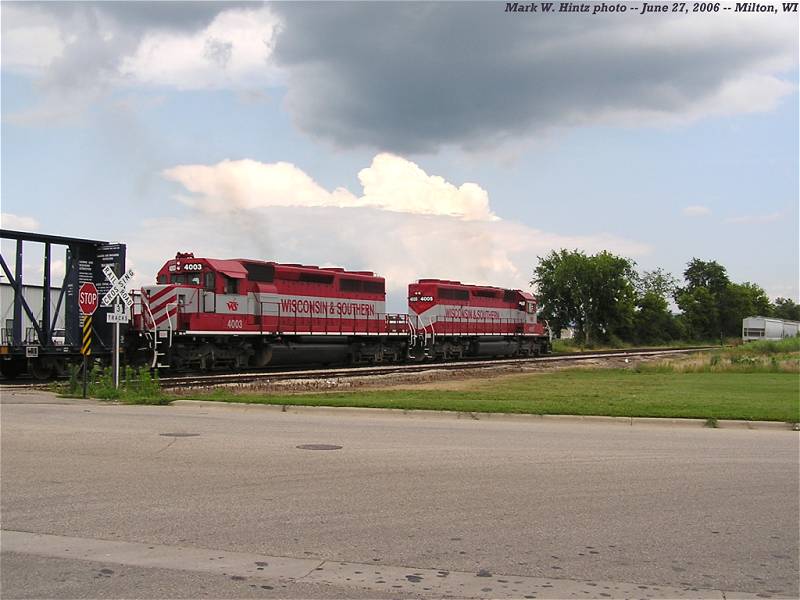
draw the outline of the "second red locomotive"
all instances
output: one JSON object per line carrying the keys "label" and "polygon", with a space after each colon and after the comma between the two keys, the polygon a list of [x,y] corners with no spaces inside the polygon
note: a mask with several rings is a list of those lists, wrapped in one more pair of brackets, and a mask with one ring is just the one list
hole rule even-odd
{"label": "second red locomotive", "polygon": [[409,311],[417,324],[417,330],[422,333],[424,343],[433,357],[442,359],[461,358],[465,356],[531,356],[549,352],[550,338],[545,326],[537,320],[535,297],[523,291],[487,286],[470,285],[455,281],[432,279],[422,279],[409,286]]}

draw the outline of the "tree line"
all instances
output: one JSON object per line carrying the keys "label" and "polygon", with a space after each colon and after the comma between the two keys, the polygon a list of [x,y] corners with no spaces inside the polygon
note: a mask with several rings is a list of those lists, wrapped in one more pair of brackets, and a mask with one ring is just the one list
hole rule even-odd
{"label": "tree line", "polygon": [[[688,262],[681,281],[662,269],[638,272],[634,261],[605,251],[593,255],[562,249],[540,258],[531,282],[536,290],[542,315],[556,335],[563,329],[573,327],[576,339],[585,344],[628,342],[639,344],[691,340],[708,340],[741,335],[743,317],[758,315],[800,321],[800,305],[787,298],[779,298],[773,303],[761,287],[751,282],[737,283],[731,281],[725,267],[715,261],[705,261],[695,258]],[[670,300],[674,301],[682,313],[674,315],[670,309]]]}

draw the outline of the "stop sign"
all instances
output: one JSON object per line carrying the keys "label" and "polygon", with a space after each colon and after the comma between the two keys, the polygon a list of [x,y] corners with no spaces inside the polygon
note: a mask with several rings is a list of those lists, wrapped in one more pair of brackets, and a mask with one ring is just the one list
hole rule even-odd
{"label": "stop sign", "polygon": [[82,284],[79,290],[78,300],[81,313],[85,315],[92,315],[98,307],[98,292],[94,284],[90,282],[87,282]]}

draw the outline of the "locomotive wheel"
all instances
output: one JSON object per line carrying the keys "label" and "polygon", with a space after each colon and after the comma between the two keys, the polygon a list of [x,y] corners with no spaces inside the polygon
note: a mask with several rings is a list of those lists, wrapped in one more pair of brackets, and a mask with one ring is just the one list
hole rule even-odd
{"label": "locomotive wheel", "polygon": [[13,359],[11,360],[6,360],[0,361],[0,373],[7,379],[12,380],[17,378],[24,370],[24,361]]}
{"label": "locomotive wheel", "polygon": [[28,371],[32,377],[38,380],[46,380],[50,378],[54,375],[54,368],[50,361],[42,359],[35,360],[33,359],[29,361],[28,367]]}
{"label": "locomotive wheel", "polygon": [[53,367],[53,377],[63,377],[67,372],[67,365],[65,361],[58,359],[54,359],[52,369]]}

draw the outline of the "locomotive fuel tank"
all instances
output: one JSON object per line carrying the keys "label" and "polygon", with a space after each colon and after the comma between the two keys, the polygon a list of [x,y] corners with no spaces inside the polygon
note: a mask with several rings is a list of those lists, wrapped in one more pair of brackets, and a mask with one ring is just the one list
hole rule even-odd
{"label": "locomotive fuel tank", "polygon": [[332,363],[343,363],[348,361],[351,353],[350,345],[345,342],[329,343],[326,339],[323,343],[299,343],[289,342],[271,345],[272,353],[269,365],[289,365],[315,363],[319,364]]}
{"label": "locomotive fuel tank", "polygon": [[518,341],[514,340],[479,339],[472,344],[470,350],[470,355],[475,356],[500,356],[513,355],[519,351],[520,345]]}

